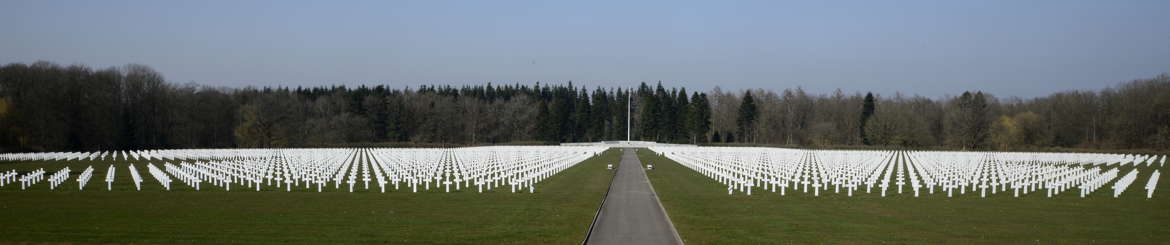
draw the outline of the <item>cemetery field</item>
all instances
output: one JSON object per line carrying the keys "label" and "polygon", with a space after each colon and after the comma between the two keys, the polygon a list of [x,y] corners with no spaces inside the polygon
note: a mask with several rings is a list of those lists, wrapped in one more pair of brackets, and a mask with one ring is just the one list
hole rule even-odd
{"label": "cemetery field", "polygon": [[[1118,198],[1114,198],[1112,191],[1105,187],[1082,199],[1075,190],[1061,193],[1049,199],[1042,190],[1014,198],[1010,190],[982,198],[978,192],[969,192],[949,198],[937,189],[933,195],[891,194],[883,198],[877,192],[867,193],[862,189],[848,197],[843,190],[836,194],[832,188],[821,191],[818,196],[789,188],[785,195],[758,188],[749,196],[740,191],[728,194],[727,186],[654,152],[638,151],[642,163],[654,164],[654,169],[646,172],[657,194],[684,242],[694,244],[853,244],[885,243],[906,244],[1164,244],[1170,240],[1170,218],[1167,180],[1160,181],[1152,199],[1147,199],[1143,187],[1154,168],[1142,166],[1134,184]],[[1134,166],[1118,167],[1121,173],[1129,172]]]}
{"label": "cemetery field", "polygon": [[[206,182],[199,191],[177,181],[169,192],[147,173],[142,160],[117,161],[117,174],[109,192],[103,179],[107,168],[113,161],[0,162],[0,171],[16,170],[23,172],[42,167],[51,174],[66,165],[73,169],[69,179],[52,191],[44,181],[22,190],[19,183],[0,186],[0,243],[53,243],[86,244],[130,243],[145,244],[220,244],[231,243],[260,244],[360,244],[381,243],[404,244],[458,243],[463,244],[573,244],[582,240],[611,180],[612,172],[605,169],[605,164],[618,162],[621,154],[616,150],[609,150],[553,175],[536,185],[535,193],[513,193],[505,186],[478,194],[474,185],[447,193],[442,188],[432,187],[413,193],[405,187],[380,193],[377,188],[359,188],[351,193],[343,187],[327,186],[321,194],[312,188],[277,189],[267,185],[259,192],[235,184],[230,192]],[[141,191],[136,191],[125,164],[134,162],[145,179]],[[83,191],[78,191],[77,174],[90,165],[95,168],[92,179]]]}

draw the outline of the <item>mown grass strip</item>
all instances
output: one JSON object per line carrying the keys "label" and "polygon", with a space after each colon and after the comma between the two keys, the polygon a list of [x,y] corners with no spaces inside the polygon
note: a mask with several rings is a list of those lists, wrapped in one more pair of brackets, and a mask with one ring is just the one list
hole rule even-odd
{"label": "mown grass strip", "polygon": [[[148,175],[141,192],[135,192],[124,163],[120,161],[114,191],[106,191],[103,179],[110,162],[0,163],[0,170],[42,168],[53,172],[68,164],[78,171],[92,164],[97,171],[85,190],[78,192],[76,181],[68,182],[51,192],[46,183],[40,183],[23,192],[17,183],[0,189],[0,243],[155,244],[363,244],[380,243],[405,244],[576,244],[587,230],[597,204],[603,198],[612,174],[604,165],[619,160],[620,151],[610,150],[539,183],[536,193],[511,193],[506,187],[481,194],[473,188],[465,188],[455,193],[444,193],[440,187],[414,194],[406,189],[381,193],[376,188],[350,193],[344,187],[317,194],[316,189],[287,192],[270,188],[260,192],[233,187],[231,192],[210,188],[195,192],[179,182],[173,191],[165,191]],[[140,171],[145,174],[144,166],[136,163]]]}
{"label": "mown grass strip", "polygon": [[[1053,198],[1046,198],[1043,192],[1034,192],[1020,198],[1012,198],[1010,192],[982,198],[976,193],[947,198],[945,193],[914,198],[911,193],[881,197],[879,193],[855,192],[853,197],[822,190],[820,197],[790,189],[786,196],[757,189],[751,197],[740,194],[728,196],[725,186],[650,151],[639,151],[639,156],[644,163],[653,163],[656,169],[647,172],[661,201],[686,244],[860,244],[883,243],[908,244],[1163,244],[1170,240],[1166,227],[1170,227],[1170,194],[1158,192],[1153,199],[1146,199],[1143,187],[1153,169],[1144,168],[1135,183],[1119,198],[1113,198],[1110,188],[1102,188],[1088,198],[1081,199],[1075,191],[1069,191]],[[1167,181],[1160,181],[1158,191],[1169,189]]]}

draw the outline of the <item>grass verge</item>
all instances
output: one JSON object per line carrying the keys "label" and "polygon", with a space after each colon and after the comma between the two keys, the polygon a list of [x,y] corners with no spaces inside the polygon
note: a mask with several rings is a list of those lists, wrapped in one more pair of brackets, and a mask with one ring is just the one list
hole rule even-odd
{"label": "grass verge", "polygon": [[1170,205],[1170,185],[1162,179],[1153,199],[1146,199],[1144,187],[1153,169],[1142,167],[1138,178],[1120,198],[1113,198],[1111,189],[1104,187],[1088,198],[1081,199],[1074,189],[1049,199],[1038,191],[1016,199],[1004,191],[984,199],[974,192],[948,199],[945,194],[925,195],[916,199],[908,189],[901,195],[893,194],[883,198],[877,192],[866,194],[863,189],[848,198],[845,193],[835,194],[831,188],[815,198],[812,193],[789,190],[786,196],[756,189],[751,197],[738,193],[729,197],[725,186],[650,151],[639,151],[640,161],[654,163],[655,169],[647,173],[661,201],[684,241],[689,244],[861,244],[882,243],[905,244],[1164,244],[1170,240],[1170,213],[1166,210]]}
{"label": "grass verge", "polygon": [[51,192],[46,181],[22,191],[18,183],[0,188],[0,243],[143,244],[362,244],[381,243],[404,244],[566,244],[579,243],[587,229],[610,181],[612,172],[605,169],[605,163],[617,163],[621,152],[610,150],[539,183],[535,193],[511,193],[506,187],[481,194],[466,188],[453,193],[444,193],[440,187],[413,194],[406,189],[379,194],[376,187],[349,193],[343,184],[339,190],[328,187],[325,193],[304,189],[287,192],[269,187],[259,192],[234,186],[230,192],[204,185],[202,191],[194,191],[179,182],[172,191],[165,191],[146,171],[143,164],[135,164],[145,180],[142,191],[135,191],[124,162],[119,164],[113,191],[107,191],[103,179],[110,162],[88,162],[0,163],[0,172],[12,169],[26,170],[42,166],[50,174],[66,165],[72,166],[72,180],[88,165],[95,165],[94,177],[82,192],[77,191],[77,181],[71,180]]}

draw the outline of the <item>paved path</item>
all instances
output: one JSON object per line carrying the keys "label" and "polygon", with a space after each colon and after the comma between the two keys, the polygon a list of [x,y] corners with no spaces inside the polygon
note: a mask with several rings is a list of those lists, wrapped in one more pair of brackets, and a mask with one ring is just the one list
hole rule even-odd
{"label": "paved path", "polygon": [[611,244],[682,244],[677,232],[669,220],[645,174],[644,165],[640,162],[632,149],[626,149],[617,172],[592,232],[585,243],[598,245]]}

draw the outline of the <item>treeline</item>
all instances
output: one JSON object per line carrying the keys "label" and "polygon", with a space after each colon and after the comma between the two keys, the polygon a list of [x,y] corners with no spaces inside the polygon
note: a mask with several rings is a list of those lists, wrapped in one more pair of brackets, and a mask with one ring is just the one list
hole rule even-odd
{"label": "treeline", "polygon": [[82,66],[61,67],[44,61],[30,65],[10,64],[0,68],[0,151],[58,151],[206,147],[231,147],[236,145],[233,130],[238,124],[237,109],[244,93],[234,93],[223,90],[203,88],[191,85],[177,86],[165,82],[162,76],[146,66],[130,65],[124,67],[95,70]]}
{"label": "treeline", "polygon": [[711,92],[714,127],[715,141],[804,146],[876,145],[915,148],[969,150],[1043,150],[1053,148],[1170,150],[1170,76],[1163,74],[1153,78],[1132,81],[1098,91],[1068,91],[1030,99],[1011,98],[999,99],[989,94],[976,91],[939,99],[898,94],[886,97],[870,94],[845,94],[839,90],[829,95],[811,95],[799,88],[785,90],[780,93],[758,89],[739,93],[724,92],[717,88]]}
{"label": "treeline", "polygon": [[45,62],[30,64],[10,64],[0,68],[0,151],[68,151],[117,149],[338,146],[359,143],[397,142],[459,144],[493,144],[515,142],[541,143],[626,140],[628,98],[644,103],[655,124],[638,124],[633,127],[665,128],[661,130],[634,131],[635,135],[664,142],[693,143],[707,130],[709,123],[691,123],[687,121],[709,121],[710,114],[702,93],[687,94],[683,89],[666,90],[660,84],[656,91],[644,85],[637,92],[614,88],[593,88],[537,83],[533,85],[425,86],[415,88],[393,89],[382,86],[349,88],[341,86],[304,88],[218,88],[189,84],[179,85],[167,83],[159,73],[145,66],[136,65],[98,70],[79,65],[65,67]]}
{"label": "treeline", "polygon": [[576,87],[572,84],[527,84],[393,88],[383,86],[287,88],[220,88],[188,84],[171,84],[150,67],[135,65],[97,70],[80,65],[66,66],[42,62],[31,64],[10,64],[0,67],[0,151],[65,151],[118,149],[337,146],[386,143],[464,145],[515,143],[544,143],[625,140],[629,115],[632,139],[678,143],[728,142],[804,146],[870,145],[920,148],[975,149],[1032,149],[1054,147],[1117,149],[1170,149],[1170,79],[1164,75],[1098,91],[1071,91],[1030,99],[998,99],[982,92],[969,92],[956,97],[934,99],[918,96],[831,93],[827,95],[812,95],[798,88],[775,92],[761,89],[733,92],[716,89],[707,93],[644,83],[633,89]]}

